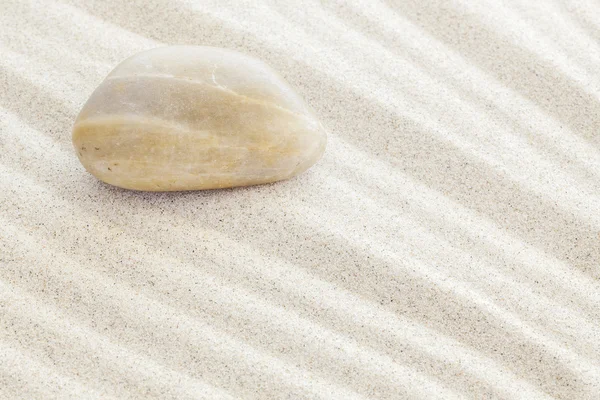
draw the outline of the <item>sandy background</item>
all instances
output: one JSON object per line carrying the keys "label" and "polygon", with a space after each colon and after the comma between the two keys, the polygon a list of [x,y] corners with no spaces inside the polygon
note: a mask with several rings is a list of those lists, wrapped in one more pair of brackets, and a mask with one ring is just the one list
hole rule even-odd
{"label": "sandy background", "polygon": [[[600,383],[600,4],[590,1],[461,1],[431,0],[297,1],[73,0],[47,1],[0,0],[0,399],[150,398],[495,399],[599,399]],[[70,130],[75,116],[93,90],[116,64],[133,53],[165,44],[213,45],[240,50],[269,62],[306,99],[331,132],[325,159],[297,179],[259,187],[195,193],[145,194],[116,189],[100,183],[84,171],[71,148]]]}

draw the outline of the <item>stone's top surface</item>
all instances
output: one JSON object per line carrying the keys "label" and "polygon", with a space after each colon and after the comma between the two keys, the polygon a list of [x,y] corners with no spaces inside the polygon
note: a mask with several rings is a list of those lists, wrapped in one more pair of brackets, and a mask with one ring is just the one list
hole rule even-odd
{"label": "stone's top surface", "polygon": [[303,101],[276,72],[260,60],[229,50],[210,47],[174,46],[146,51],[132,56],[115,68],[94,92],[77,117],[73,133],[73,141],[82,164],[96,177],[108,183],[130,189],[158,191],[208,189],[250,185],[277,181],[295,176],[312,166],[323,154],[326,141],[325,130]]}

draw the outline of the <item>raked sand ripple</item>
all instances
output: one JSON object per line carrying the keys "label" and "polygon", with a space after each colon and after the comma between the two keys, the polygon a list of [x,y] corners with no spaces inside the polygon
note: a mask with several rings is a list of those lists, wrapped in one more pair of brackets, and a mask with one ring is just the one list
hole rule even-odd
{"label": "raked sand ripple", "polygon": [[[3,0],[0,17],[0,399],[74,398],[423,399],[595,399],[600,391],[600,105],[598,5],[590,1],[395,1],[210,1]],[[184,45],[230,48],[260,59],[280,73],[328,130],[327,151],[317,165],[296,177],[272,184],[224,190],[177,193],[139,193],[104,184],[86,172],[73,150],[70,131],[80,110],[117,64],[134,54],[166,45]],[[195,83],[221,99],[238,100],[212,67]],[[143,116],[147,124],[184,133],[198,128],[167,119]],[[178,85],[178,77],[153,73],[139,79],[155,79],[156,85]],[[140,124],[139,115],[120,115],[121,123]],[[283,118],[286,111],[271,109]]]}

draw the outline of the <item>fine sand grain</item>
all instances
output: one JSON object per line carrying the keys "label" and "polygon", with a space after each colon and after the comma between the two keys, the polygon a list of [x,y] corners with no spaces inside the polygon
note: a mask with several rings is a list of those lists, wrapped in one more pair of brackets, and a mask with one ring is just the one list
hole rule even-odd
{"label": "fine sand grain", "polygon": [[[204,1],[174,0],[0,0],[0,399],[219,398],[270,399],[598,399],[600,385],[600,4],[591,1],[403,0]],[[98,182],[80,166],[71,144],[71,124],[91,92],[118,63],[136,52],[168,44],[206,45],[231,48],[256,56],[271,65],[305,98],[330,132],[326,156],[305,174],[283,183],[231,190],[181,193],[144,193],[121,190]]]}

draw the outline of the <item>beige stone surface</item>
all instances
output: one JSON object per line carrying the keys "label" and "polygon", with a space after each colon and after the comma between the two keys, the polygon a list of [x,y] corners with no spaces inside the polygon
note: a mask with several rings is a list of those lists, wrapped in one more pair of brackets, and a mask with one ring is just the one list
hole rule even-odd
{"label": "beige stone surface", "polygon": [[168,46],[145,51],[131,56],[116,67],[92,94],[77,117],[73,130],[73,142],[77,155],[86,169],[100,180],[122,188],[150,191],[174,191],[224,188],[269,183],[294,177],[314,164],[324,153],[326,142],[325,129],[295,91],[266,64],[252,57],[227,49],[202,46]]}
{"label": "beige stone surface", "polygon": [[[300,1],[152,0],[0,0],[0,399],[542,399],[597,400],[600,378],[600,59],[599,5],[591,1],[304,0]],[[215,46],[236,50],[266,62],[309,104],[328,131],[327,151],[314,167],[291,179],[271,184],[223,190],[160,193],[123,190],[101,182],[85,171],[73,150],[70,133],[79,111],[115,66],[133,54],[167,45]]]}

